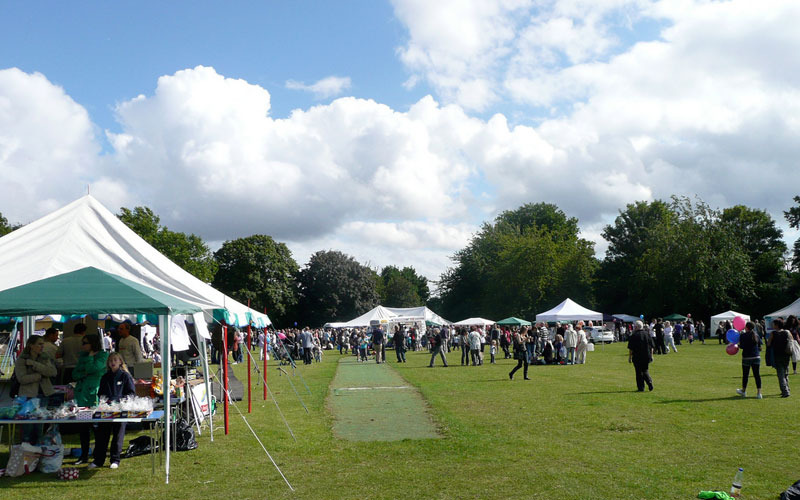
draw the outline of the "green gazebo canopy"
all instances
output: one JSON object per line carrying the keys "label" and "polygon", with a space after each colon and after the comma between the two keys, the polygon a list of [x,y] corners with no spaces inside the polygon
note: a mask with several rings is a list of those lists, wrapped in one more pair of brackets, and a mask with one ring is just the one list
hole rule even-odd
{"label": "green gazebo canopy", "polygon": [[664,320],[673,321],[684,321],[688,319],[688,317],[676,313],[670,315],[663,318]]}
{"label": "green gazebo canopy", "polygon": [[515,317],[510,317],[497,322],[497,324],[501,325],[524,326],[531,326],[532,323],[529,321]]}
{"label": "green gazebo canopy", "polygon": [[0,316],[29,316],[54,313],[65,315],[99,313],[111,314],[115,313],[170,314],[190,314],[201,310],[201,308],[173,296],[149,287],[91,267],[87,267],[78,270],[11,288],[0,292]]}

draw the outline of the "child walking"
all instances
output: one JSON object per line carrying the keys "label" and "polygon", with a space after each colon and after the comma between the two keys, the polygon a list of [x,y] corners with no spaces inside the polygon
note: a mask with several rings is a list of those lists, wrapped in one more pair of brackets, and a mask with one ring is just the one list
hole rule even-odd
{"label": "child walking", "polygon": [[493,339],[491,345],[490,349],[490,353],[491,359],[490,364],[495,364],[495,357],[497,353],[497,341]]}

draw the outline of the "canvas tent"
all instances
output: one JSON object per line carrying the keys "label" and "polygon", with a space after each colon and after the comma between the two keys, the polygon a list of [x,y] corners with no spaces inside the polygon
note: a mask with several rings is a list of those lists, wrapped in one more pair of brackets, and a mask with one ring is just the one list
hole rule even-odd
{"label": "canvas tent", "polygon": [[593,311],[582,306],[568,298],[552,309],[536,315],[536,322],[576,321],[583,320],[602,321],[602,313]]}
{"label": "canvas tent", "polygon": [[451,323],[431,310],[424,306],[419,307],[403,308],[385,308],[398,316],[391,321],[394,322],[423,322],[428,325],[433,325],[440,326]]}
{"label": "canvas tent", "polygon": [[[173,315],[200,312],[201,308],[163,292],[91,267],[86,268],[46,278],[0,291],[0,314],[25,317],[25,328],[29,333],[36,315],[44,314],[137,313],[158,315],[160,331],[164,332],[161,337],[162,373],[170,374],[170,326]],[[164,377],[163,385],[165,422],[171,422],[170,377]],[[169,483],[170,459],[170,432],[165,434],[165,481]],[[207,363],[204,368],[208,374]],[[206,382],[208,391],[208,376]]]}
{"label": "canvas tent", "polygon": [[751,319],[749,315],[730,310],[725,312],[712,316],[710,320],[709,335],[714,334],[719,324],[729,320],[732,324],[735,317],[740,316],[747,321]]}
{"label": "canvas tent", "polygon": [[370,325],[370,321],[378,321],[382,324],[415,322],[425,324],[433,324],[438,325],[449,324],[449,322],[440,316],[424,306],[408,308],[392,308],[384,307],[379,305],[362,315],[347,322],[339,323],[328,323],[324,326],[336,328],[348,328],[365,327]]}
{"label": "canvas tent", "polygon": [[31,223],[0,238],[0,291],[91,266],[95,268],[163,292],[200,307],[210,314],[215,310],[231,324],[245,326],[251,320],[257,325],[267,326],[270,322],[268,316],[253,310],[223,294],[186,271],[156,250],[129,228],[92,196],[87,195]]}
{"label": "canvas tent", "polygon": [[460,326],[487,326],[495,324],[495,321],[490,320],[478,317],[468,318],[455,323],[453,325]]}
{"label": "canvas tent", "polygon": [[662,319],[669,321],[684,321],[688,319],[688,317],[675,313],[668,316],[666,316]]}
{"label": "canvas tent", "polygon": [[765,318],[767,321],[767,327],[771,329],[771,323],[772,319],[779,318],[785,318],[790,315],[800,316],[800,298],[795,301],[789,305],[779,310],[765,316]]}
{"label": "canvas tent", "polygon": [[635,316],[624,314],[614,314],[613,317],[623,322],[628,323],[632,323],[638,320],[640,320],[640,318]]}
{"label": "canvas tent", "polygon": [[800,298],[789,305],[779,310],[765,316],[765,317],[770,319],[779,317],[784,318],[790,315],[800,316]]}
{"label": "canvas tent", "polygon": [[366,327],[369,326],[371,321],[377,321],[383,324],[388,324],[390,319],[397,317],[397,315],[386,308],[380,305],[367,312],[347,322],[345,322],[343,327],[348,328]]}
{"label": "canvas tent", "polygon": [[497,322],[498,325],[525,326],[531,326],[531,322],[521,319],[514,317],[510,317],[504,319]]}

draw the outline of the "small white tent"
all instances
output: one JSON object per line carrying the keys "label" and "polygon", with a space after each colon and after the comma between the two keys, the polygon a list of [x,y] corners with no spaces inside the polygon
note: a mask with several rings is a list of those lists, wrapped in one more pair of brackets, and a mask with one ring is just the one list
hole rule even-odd
{"label": "small white tent", "polygon": [[568,298],[551,310],[536,315],[536,322],[543,322],[570,321],[585,320],[593,320],[602,321],[603,316],[602,313],[593,311],[582,306]]}
{"label": "small white tent", "polygon": [[718,325],[726,321],[730,321],[732,324],[735,317],[740,316],[745,320],[748,321],[751,319],[749,315],[730,310],[725,312],[715,315],[711,317],[709,327],[708,336],[715,335]]}
{"label": "small white tent", "polygon": [[377,321],[383,324],[388,324],[390,320],[397,317],[397,314],[390,311],[390,310],[379,305],[358,317],[344,323],[342,326],[346,328],[369,327],[371,321]]}
{"label": "small white tent", "polygon": [[385,308],[398,316],[391,321],[394,322],[418,322],[429,323],[435,325],[445,325],[451,323],[423,305],[420,307],[402,308]]}
{"label": "small white tent", "polygon": [[781,318],[785,319],[788,315],[794,315],[800,317],[800,298],[795,301],[789,305],[779,310],[765,316],[765,318],[767,321],[767,327],[771,329],[771,321],[776,318]]}
{"label": "small white tent", "polygon": [[487,326],[495,324],[495,321],[490,320],[478,317],[468,318],[455,323],[453,325],[460,326]]}

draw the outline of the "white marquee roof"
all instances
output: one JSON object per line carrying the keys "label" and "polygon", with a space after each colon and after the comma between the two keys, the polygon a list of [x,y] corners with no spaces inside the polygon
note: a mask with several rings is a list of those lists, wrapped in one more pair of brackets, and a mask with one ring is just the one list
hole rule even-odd
{"label": "white marquee roof", "polygon": [[129,228],[92,196],[87,195],[29,224],[0,238],[0,290],[3,290],[91,266],[175,296],[209,311],[215,309],[225,309],[246,323],[247,312],[255,319],[270,323],[269,318],[232,299],[189,273],[160,253]]}
{"label": "white marquee roof", "polygon": [[582,306],[568,298],[557,306],[550,310],[536,315],[536,322],[576,321],[579,320],[597,320],[602,321],[602,313],[590,310]]}

